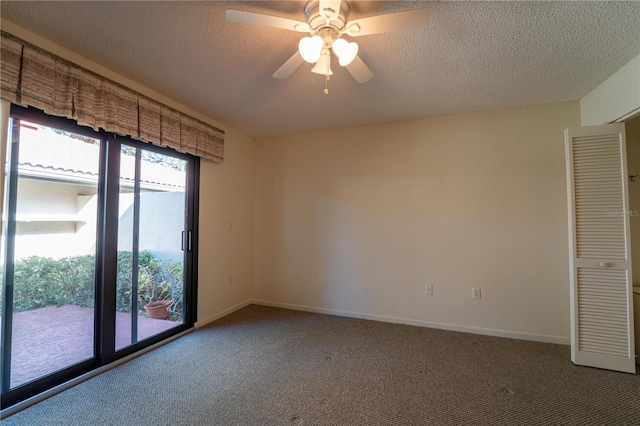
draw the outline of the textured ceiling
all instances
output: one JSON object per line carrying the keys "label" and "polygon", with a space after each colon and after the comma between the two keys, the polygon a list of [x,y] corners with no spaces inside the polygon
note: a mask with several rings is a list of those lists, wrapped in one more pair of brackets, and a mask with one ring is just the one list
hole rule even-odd
{"label": "textured ceiling", "polygon": [[305,64],[286,80],[273,79],[272,74],[295,52],[301,35],[293,31],[226,22],[224,13],[228,8],[271,14],[304,21],[304,2],[245,2],[140,2],[136,1],[34,2],[1,0],[0,16],[140,83],[248,135],[258,137],[385,122],[468,111],[575,100],[579,99],[640,52],[640,2],[491,2],[351,1],[351,19],[427,6],[432,14],[427,28],[357,38],[361,57],[374,73],[373,79],[360,85],[333,60],[329,95],[323,95],[324,77],[310,72],[312,65]]}

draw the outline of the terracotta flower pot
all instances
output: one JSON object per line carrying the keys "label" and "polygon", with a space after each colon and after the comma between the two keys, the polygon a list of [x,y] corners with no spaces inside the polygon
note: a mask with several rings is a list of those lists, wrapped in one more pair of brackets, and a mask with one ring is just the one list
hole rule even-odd
{"label": "terracotta flower pot", "polygon": [[158,300],[160,301],[155,301],[148,304],[144,306],[148,317],[156,319],[166,319],[171,315],[168,309],[172,302],[171,300]]}

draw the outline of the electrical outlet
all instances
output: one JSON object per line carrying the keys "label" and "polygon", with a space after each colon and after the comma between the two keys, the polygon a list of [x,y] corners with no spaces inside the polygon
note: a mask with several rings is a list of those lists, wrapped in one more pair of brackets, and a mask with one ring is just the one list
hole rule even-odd
{"label": "electrical outlet", "polygon": [[433,285],[427,284],[429,285],[425,285],[425,295],[433,295]]}
{"label": "electrical outlet", "polygon": [[475,299],[481,299],[481,289],[479,288],[473,288],[472,291],[472,298]]}

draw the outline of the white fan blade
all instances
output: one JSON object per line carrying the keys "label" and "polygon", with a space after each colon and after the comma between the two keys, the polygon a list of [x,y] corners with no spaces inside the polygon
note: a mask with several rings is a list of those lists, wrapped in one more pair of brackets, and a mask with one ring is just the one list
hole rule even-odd
{"label": "white fan blade", "polygon": [[359,56],[356,56],[354,60],[348,65],[346,67],[348,71],[354,78],[358,83],[363,83],[369,80],[373,77],[373,74],[366,64],[361,60]]}
{"label": "white fan blade", "polygon": [[226,11],[226,17],[227,21],[234,22],[267,26],[272,27],[285,29],[300,32],[310,32],[310,28],[307,23],[280,17],[244,11],[234,10],[230,9]]}
{"label": "white fan blade", "polygon": [[417,9],[401,12],[375,16],[349,21],[344,33],[352,37],[363,36],[400,30],[407,30],[427,26],[430,14],[428,9],[424,8],[422,9]]}
{"label": "white fan blade", "polygon": [[329,21],[338,18],[340,11],[341,4],[341,0],[319,0],[319,12],[321,16],[325,19]]}
{"label": "white fan blade", "polygon": [[287,60],[273,75],[274,78],[285,79],[289,77],[298,67],[304,63],[304,60],[297,50],[296,53]]}

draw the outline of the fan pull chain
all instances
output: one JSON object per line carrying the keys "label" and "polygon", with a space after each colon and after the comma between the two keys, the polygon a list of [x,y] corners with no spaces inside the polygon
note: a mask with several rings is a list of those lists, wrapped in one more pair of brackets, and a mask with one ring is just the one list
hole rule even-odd
{"label": "fan pull chain", "polygon": [[324,94],[327,95],[329,94],[328,85],[328,81],[330,80],[329,69],[330,65],[329,64],[329,60],[327,60],[326,63],[326,69],[325,73],[326,73],[325,85]]}

